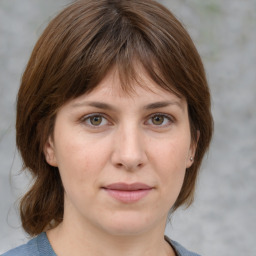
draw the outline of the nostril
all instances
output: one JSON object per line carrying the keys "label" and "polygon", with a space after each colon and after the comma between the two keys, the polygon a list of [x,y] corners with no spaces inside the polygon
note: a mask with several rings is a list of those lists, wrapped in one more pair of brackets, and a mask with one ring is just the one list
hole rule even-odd
{"label": "nostril", "polygon": [[136,165],[135,163],[135,165],[131,165],[127,164],[128,165],[121,163],[117,163],[115,164],[116,168],[122,169],[120,168],[123,168],[129,170],[137,169],[143,167],[143,163],[140,163]]}
{"label": "nostril", "polygon": [[116,166],[118,167],[122,167],[124,165],[121,163],[117,163]]}

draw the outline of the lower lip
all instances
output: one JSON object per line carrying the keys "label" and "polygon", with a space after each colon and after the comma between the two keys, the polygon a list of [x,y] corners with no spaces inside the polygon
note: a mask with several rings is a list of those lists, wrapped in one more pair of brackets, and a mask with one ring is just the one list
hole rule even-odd
{"label": "lower lip", "polygon": [[152,189],[139,190],[129,191],[117,190],[105,189],[106,192],[112,197],[124,203],[133,203],[138,201],[145,197],[149,194]]}

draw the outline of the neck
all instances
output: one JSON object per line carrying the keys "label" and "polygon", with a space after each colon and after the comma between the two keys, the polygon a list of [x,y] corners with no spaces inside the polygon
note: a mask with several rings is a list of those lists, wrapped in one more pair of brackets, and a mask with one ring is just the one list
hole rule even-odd
{"label": "neck", "polygon": [[64,221],[54,229],[47,232],[48,237],[53,248],[56,254],[61,256],[72,255],[78,256],[83,255],[100,256],[104,255],[115,256],[153,256],[157,255],[162,256],[167,256],[175,255],[171,247],[164,239],[164,226],[160,228],[137,234],[127,235],[118,235],[105,233],[98,230],[97,228],[88,226],[84,227],[81,225],[77,225]]}

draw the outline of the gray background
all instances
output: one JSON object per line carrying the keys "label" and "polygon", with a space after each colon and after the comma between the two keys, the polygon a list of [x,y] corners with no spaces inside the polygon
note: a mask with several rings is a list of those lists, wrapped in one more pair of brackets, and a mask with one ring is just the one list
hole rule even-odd
{"label": "gray background", "polygon": [[[178,210],[172,218],[172,223],[167,226],[167,234],[187,247],[205,256],[228,255],[236,256],[245,255],[256,256],[256,191],[255,187],[256,175],[256,120],[255,116],[256,102],[256,0],[250,0],[166,0],[161,2],[170,8],[183,23],[190,33],[204,61],[212,94],[215,125],[215,133],[211,149],[203,165],[201,174],[198,184],[195,203],[187,210]],[[21,229],[15,205],[15,201],[21,196],[29,184],[29,179],[23,174],[19,176],[20,164],[19,157],[15,149],[15,100],[20,78],[35,42],[50,19],[70,1],[67,0],[0,0],[0,253],[27,240],[26,236]]]}

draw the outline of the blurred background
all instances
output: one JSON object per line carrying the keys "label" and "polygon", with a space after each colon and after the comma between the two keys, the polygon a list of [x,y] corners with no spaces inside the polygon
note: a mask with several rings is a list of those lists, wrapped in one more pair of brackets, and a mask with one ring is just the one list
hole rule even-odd
{"label": "blurred background", "polygon": [[[171,238],[178,241],[186,247],[206,256],[229,255],[236,256],[245,255],[252,256],[256,255],[256,83],[256,0],[163,0],[159,1],[167,6],[182,22],[192,37],[202,57],[205,66],[212,95],[212,108],[215,121],[215,132],[211,149],[203,164],[196,194],[195,202],[188,210],[182,209],[178,210],[172,218],[171,223],[167,225],[166,232]],[[51,18],[71,1],[65,0],[0,0],[0,253],[27,241],[28,236],[22,231],[17,209],[18,200],[29,185],[29,177],[24,174],[20,174],[21,163],[15,148],[15,101],[20,79],[33,47],[36,41]]]}

